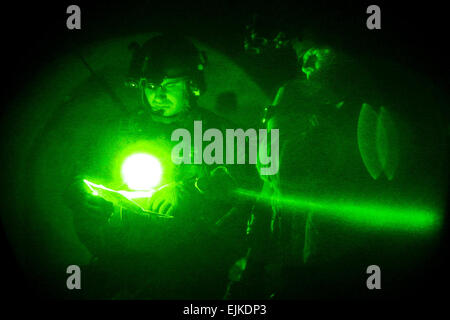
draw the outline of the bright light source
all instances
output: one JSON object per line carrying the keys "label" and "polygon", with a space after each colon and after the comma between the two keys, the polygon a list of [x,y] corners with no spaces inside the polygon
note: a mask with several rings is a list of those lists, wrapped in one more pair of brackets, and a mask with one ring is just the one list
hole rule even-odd
{"label": "bright light source", "polygon": [[162,174],[162,168],[160,163],[158,159],[151,155],[142,153],[134,154],[125,159],[121,169],[122,178],[131,190],[149,190],[156,186],[160,183]]}

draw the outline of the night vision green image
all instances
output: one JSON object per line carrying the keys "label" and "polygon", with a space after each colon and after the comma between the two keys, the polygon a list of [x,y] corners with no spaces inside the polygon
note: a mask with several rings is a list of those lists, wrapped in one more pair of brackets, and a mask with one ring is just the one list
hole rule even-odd
{"label": "night vision green image", "polygon": [[[5,206],[1,214],[5,240],[18,276],[26,285],[26,294],[46,299],[129,300],[279,300],[400,298],[417,296],[422,287],[434,288],[446,239],[448,159],[448,93],[433,72],[444,73],[445,65],[437,69],[428,68],[434,62],[423,55],[433,49],[414,50],[385,31],[395,27],[387,11],[380,30],[368,30],[366,6],[343,4],[319,10],[316,3],[299,1],[300,11],[278,4],[251,6],[227,1],[211,9],[204,3],[174,6],[145,1],[140,4],[79,4],[80,18],[61,5],[51,9],[47,24],[28,50],[22,50],[11,72],[14,86],[1,119]],[[42,45],[52,43],[45,30],[55,32],[53,47]],[[68,28],[80,22],[81,28]]]}

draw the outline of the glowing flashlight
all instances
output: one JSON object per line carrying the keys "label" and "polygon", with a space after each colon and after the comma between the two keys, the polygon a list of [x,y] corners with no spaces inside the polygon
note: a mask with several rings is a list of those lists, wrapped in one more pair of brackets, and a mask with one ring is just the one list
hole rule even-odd
{"label": "glowing flashlight", "polygon": [[158,159],[149,154],[141,153],[137,153],[126,158],[122,165],[121,174],[124,181],[131,190],[138,190],[143,191],[150,190],[155,187],[160,183],[162,174],[162,167]]}

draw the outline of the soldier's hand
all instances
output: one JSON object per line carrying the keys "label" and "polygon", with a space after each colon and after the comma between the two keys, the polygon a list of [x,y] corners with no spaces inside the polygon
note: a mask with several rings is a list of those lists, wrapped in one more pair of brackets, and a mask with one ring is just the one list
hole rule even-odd
{"label": "soldier's hand", "polygon": [[85,218],[96,220],[99,222],[107,222],[113,211],[113,204],[98,196],[93,195],[91,190],[86,185],[81,178],[77,177],[68,187],[65,192],[64,198],[69,207],[73,210],[76,215],[81,215]]}
{"label": "soldier's hand", "polygon": [[179,184],[173,183],[175,184],[170,184],[165,186],[161,188],[153,194],[148,203],[148,209],[157,213],[172,216],[174,212],[178,207],[181,198],[183,193]]}

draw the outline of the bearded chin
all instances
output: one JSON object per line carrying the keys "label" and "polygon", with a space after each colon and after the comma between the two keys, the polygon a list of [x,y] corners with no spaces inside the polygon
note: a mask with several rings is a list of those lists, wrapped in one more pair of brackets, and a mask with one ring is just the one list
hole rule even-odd
{"label": "bearded chin", "polygon": [[177,122],[181,122],[185,119],[186,119],[189,112],[190,112],[191,108],[189,105],[185,105],[180,112],[175,115],[171,116],[164,116],[164,110],[160,110],[151,112],[151,116],[154,121],[161,123],[167,124],[171,124]]}

